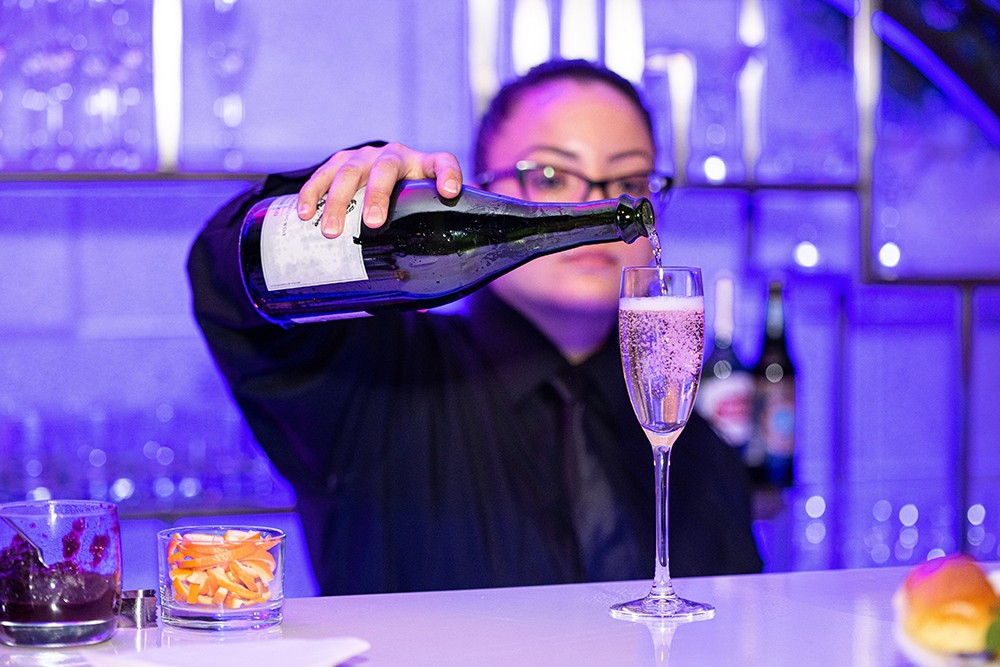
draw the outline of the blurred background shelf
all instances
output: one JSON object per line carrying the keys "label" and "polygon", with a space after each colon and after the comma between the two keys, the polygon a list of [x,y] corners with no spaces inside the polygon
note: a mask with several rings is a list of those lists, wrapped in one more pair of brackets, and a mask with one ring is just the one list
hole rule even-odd
{"label": "blurred background shelf", "polygon": [[[0,498],[93,497],[119,502],[128,531],[144,536],[189,517],[250,516],[296,528],[294,496],[246,430],[192,320],[184,262],[193,237],[210,214],[263,173],[312,164],[340,148],[380,137],[458,155],[466,168],[476,113],[500,80],[551,54],[597,58],[643,84],[657,121],[663,168],[678,175],[678,189],[658,220],[668,261],[702,266],[711,321],[714,277],[732,274],[737,285],[735,350],[750,363],[760,347],[767,281],[784,281],[789,342],[798,372],[796,487],[761,499],[757,534],[769,571],[909,564],[936,552],[964,549],[984,559],[997,559],[1000,525],[1000,311],[1000,121],[997,117],[999,13],[994,3],[786,0],[528,0],[352,1],[0,0],[0,315]],[[149,585],[148,553],[127,554],[126,584]],[[312,591],[309,573],[293,590]]]}

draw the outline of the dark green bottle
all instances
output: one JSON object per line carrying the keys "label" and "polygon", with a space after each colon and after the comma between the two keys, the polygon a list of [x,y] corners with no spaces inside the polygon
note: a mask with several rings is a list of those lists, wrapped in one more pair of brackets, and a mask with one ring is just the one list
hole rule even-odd
{"label": "dark green bottle", "polygon": [[755,387],[754,402],[754,428],[748,456],[752,474],[756,479],[778,487],[792,486],[794,479],[795,421],[795,369],[787,345],[782,284],[772,281],[769,286],[764,339],[760,356],[753,370]]}
{"label": "dark green bottle", "polygon": [[350,204],[345,232],[335,239],[327,239],[319,230],[319,212],[309,222],[298,219],[295,194],[257,202],[244,219],[239,248],[242,275],[247,294],[260,314],[274,323],[287,324],[343,318],[390,309],[426,309],[446,304],[474,291],[491,280],[536,257],[579,246],[623,240],[630,243],[654,228],[653,208],[648,199],[622,196],[617,199],[582,203],[534,203],[466,186],[455,199],[441,198],[432,180],[398,182],[392,195],[386,224],[375,230],[361,224],[361,191]]}

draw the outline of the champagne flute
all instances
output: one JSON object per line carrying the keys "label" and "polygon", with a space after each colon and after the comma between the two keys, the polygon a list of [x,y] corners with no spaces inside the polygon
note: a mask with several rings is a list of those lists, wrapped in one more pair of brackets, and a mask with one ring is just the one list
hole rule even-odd
{"label": "champagne flute", "polygon": [[701,374],[704,338],[704,300],[700,269],[692,267],[625,267],[622,276],[619,311],[619,333],[624,374],[631,402],[638,419],[652,446],[654,460],[656,508],[656,557],[654,581],[648,594],[644,598],[612,605],[611,616],[628,620],[663,619],[704,619],[714,617],[715,609],[710,605],[684,599],[675,594],[670,578],[668,560],[668,494],[670,450],[686,424],[691,413]]}

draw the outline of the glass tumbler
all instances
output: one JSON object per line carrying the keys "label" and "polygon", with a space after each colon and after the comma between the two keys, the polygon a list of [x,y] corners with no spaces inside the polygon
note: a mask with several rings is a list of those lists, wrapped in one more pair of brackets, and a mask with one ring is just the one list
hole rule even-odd
{"label": "glass tumbler", "polygon": [[279,624],[282,620],[285,533],[279,529],[249,526],[216,525],[178,527],[158,532],[157,545],[160,592],[160,618],[167,625],[184,628],[214,630],[245,630],[266,628]]}
{"label": "glass tumbler", "polygon": [[116,631],[121,595],[121,553],[119,520],[116,505],[107,502],[78,500],[52,500],[0,504],[0,642],[14,646],[68,646],[96,643],[109,639]]}

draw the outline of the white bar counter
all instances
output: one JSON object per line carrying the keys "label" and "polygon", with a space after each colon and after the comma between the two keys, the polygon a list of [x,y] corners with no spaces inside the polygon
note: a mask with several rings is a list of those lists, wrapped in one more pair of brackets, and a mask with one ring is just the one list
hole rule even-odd
{"label": "white bar counter", "polygon": [[[173,649],[200,644],[214,653],[252,642],[261,656],[291,640],[357,637],[370,643],[369,649],[343,663],[349,665],[668,665],[673,667],[738,666],[855,666],[892,667],[912,664],[895,643],[892,598],[909,568],[887,568],[682,579],[674,581],[678,594],[717,606],[715,619],[678,625],[669,643],[657,628],[611,618],[607,609],[612,603],[644,595],[649,585],[646,581],[419,593],[287,599],[283,624],[267,631],[227,633],[157,628],[139,630],[122,629],[106,644],[72,649],[17,649],[0,646],[0,665],[85,665],[98,662],[102,654],[136,661],[154,657],[160,644]],[[274,667],[300,667],[294,653]]]}

